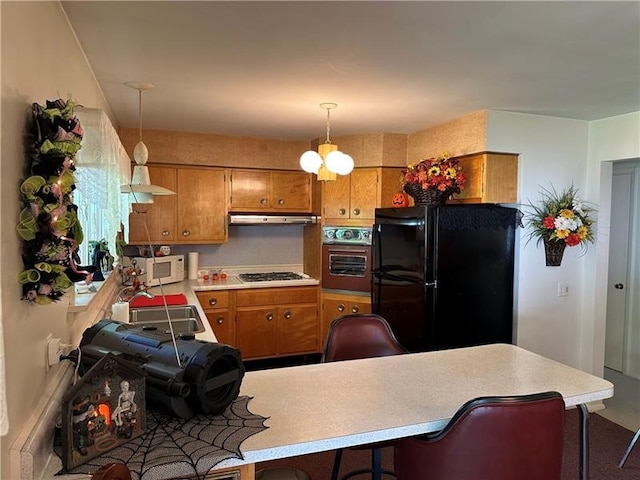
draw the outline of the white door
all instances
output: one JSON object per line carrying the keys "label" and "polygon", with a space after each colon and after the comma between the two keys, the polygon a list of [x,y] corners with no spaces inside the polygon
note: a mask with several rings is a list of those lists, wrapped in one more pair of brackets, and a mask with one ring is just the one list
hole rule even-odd
{"label": "white door", "polygon": [[618,169],[614,166],[612,181],[612,207],[611,216],[608,278],[606,336],[605,341],[605,366],[623,373],[624,367],[625,336],[627,328],[627,296],[628,252],[630,236],[630,214],[633,180],[633,169],[625,168]]}

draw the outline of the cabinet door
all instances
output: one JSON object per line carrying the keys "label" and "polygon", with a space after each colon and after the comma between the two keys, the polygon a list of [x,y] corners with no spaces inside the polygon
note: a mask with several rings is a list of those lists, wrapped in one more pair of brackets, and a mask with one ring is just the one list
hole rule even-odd
{"label": "cabinet door", "polygon": [[486,203],[513,203],[517,202],[518,156],[514,154],[492,153],[480,153],[459,158],[459,165],[465,173],[467,180],[465,187],[459,194],[454,195],[454,199],[467,203],[481,202]]}
{"label": "cabinet door", "polygon": [[338,175],[336,180],[323,182],[322,189],[322,200],[323,206],[322,215],[327,219],[348,219],[350,211],[350,196],[351,186],[350,175],[344,176]]}
{"label": "cabinet door", "polygon": [[332,321],[337,318],[348,314],[371,313],[371,306],[370,299],[366,297],[356,301],[349,300],[347,296],[341,297],[337,294],[331,298],[324,298],[322,308],[321,343],[319,348],[324,348],[329,327]]}
{"label": "cabinet door", "polygon": [[247,170],[232,170],[230,184],[230,197],[229,210],[238,211],[259,212],[269,208],[270,172]]}
{"label": "cabinet door", "polygon": [[185,168],[177,170],[178,196],[177,216],[178,232],[177,242],[190,243],[221,243],[226,241],[226,218],[225,175],[223,169]]}
{"label": "cabinet door", "polygon": [[311,211],[311,178],[309,174],[297,172],[271,172],[271,181],[270,206],[275,210],[280,210],[288,212],[300,212],[305,213]]}
{"label": "cabinet door", "polygon": [[362,219],[373,220],[375,217],[375,211],[378,201],[378,169],[361,169],[355,170],[351,173],[350,196],[350,219]]}
{"label": "cabinet door", "polygon": [[235,337],[233,325],[229,310],[219,309],[221,310],[205,310],[205,313],[210,324],[219,343],[235,346]]}
{"label": "cabinet door", "polygon": [[200,291],[196,293],[198,301],[203,309],[218,341],[229,345],[235,345],[235,330],[232,317],[229,310],[230,304],[230,291]]}
{"label": "cabinet door", "polygon": [[277,345],[279,354],[289,354],[313,352],[318,351],[318,310],[316,305],[292,305],[291,307],[278,308]]}
{"label": "cabinet door", "polygon": [[[129,243],[135,244],[164,243],[176,242],[176,215],[177,195],[163,195],[153,197],[154,204],[133,204],[134,212],[129,215]],[[171,167],[149,166],[150,179],[152,184],[161,186],[177,192],[176,168]]]}
{"label": "cabinet door", "polygon": [[277,319],[276,321],[277,308],[238,308],[236,312],[236,346],[241,352],[243,359],[255,358],[273,356],[277,354],[276,341],[277,343],[276,331]]}
{"label": "cabinet door", "polygon": [[475,201],[482,202],[483,192],[483,177],[484,155],[475,155],[459,159],[459,165],[466,177],[466,183],[464,189],[458,194],[454,194],[454,199]]}

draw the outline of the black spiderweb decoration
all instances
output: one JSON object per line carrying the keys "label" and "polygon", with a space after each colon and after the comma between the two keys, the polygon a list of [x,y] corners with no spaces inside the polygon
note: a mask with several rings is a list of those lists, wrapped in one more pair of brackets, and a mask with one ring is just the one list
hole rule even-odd
{"label": "black spiderweb decoration", "polygon": [[199,479],[204,478],[209,470],[222,461],[231,458],[243,459],[239,444],[249,437],[266,429],[264,422],[267,418],[251,413],[247,405],[251,397],[241,396],[231,403],[222,414],[213,415],[199,414],[187,420],[176,417],[162,410],[147,408],[147,431],[142,435],[68,471],[61,470],[57,475],[73,473],[92,474],[103,465],[111,463],[125,463],[131,472],[133,480],[153,480],[161,478],[178,478],[195,475]]}

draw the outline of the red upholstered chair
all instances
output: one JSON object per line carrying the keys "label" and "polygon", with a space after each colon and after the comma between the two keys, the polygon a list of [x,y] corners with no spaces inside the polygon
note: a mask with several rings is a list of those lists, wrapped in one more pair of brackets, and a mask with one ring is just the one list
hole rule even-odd
{"label": "red upholstered chair", "polygon": [[119,463],[113,463],[105,465],[101,467],[92,475],[91,480],[132,480],[132,477],[130,471],[126,465]]}
{"label": "red upholstered chair", "polygon": [[[327,362],[341,361],[403,354],[407,351],[398,343],[389,325],[385,319],[377,315],[371,314],[354,314],[340,317],[331,322],[323,352],[322,361]],[[373,480],[381,480],[383,474],[395,475],[391,472],[382,470],[381,448],[393,445],[392,441],[353,447],[355,449],[370,449],[372,453],[372,461],[371,468],[358,469],[347,473],[340,479],[345,480],[354,476],[371,472]],[[339,472],[343,449],[336,450],[331,480],[337,480]]]}
{"label": "red upholstered chair", "polygon": [[555,391],[523,396],[503,397],[484,397],[473,400],[462,406],[444,429],[436,434],[398,440],[395,445],[394,466],[397,480],[425,480],[429,479],[446,480],[560,480],[563,446],[563,437],[565,405],[561,395]]}

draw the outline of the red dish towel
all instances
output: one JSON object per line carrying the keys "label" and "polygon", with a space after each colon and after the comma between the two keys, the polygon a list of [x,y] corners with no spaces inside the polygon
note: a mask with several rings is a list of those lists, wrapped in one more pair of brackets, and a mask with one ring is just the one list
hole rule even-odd
{"label": "red dish towel", "polygon": [[[132,307],[144,307],[161,306],[165,305],[162,294],[157,296],[155,296],[151,299],[142,296],[133,300],[130,305]],[[187,304],[187,300],[184,294],[174,294],[170,295],[163,295],[167,305],[183,305]]]}

